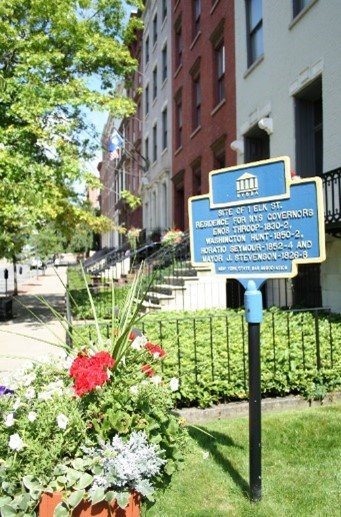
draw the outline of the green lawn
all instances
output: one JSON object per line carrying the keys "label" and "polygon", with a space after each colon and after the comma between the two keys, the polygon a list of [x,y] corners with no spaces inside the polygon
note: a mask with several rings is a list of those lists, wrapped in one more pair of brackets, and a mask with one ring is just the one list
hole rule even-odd
{"label": "green lawn", "polygon": [[309,517],[340,516],[341,496],[341,405],[334,406],[279,413],[264,414],[262,423],[263,469],[263,500],[258,503],[251,503],[248,499],[248,418],[239,418],[220,421],[202,427],[213,436],[211,437],[193,428],[190,431],[191,437],[189,449],[182,470],[175,475],[169,488],[163,493],[158,493],[156,504],[150,509],[143,508],[143,517],[222,517],[226,516]]}

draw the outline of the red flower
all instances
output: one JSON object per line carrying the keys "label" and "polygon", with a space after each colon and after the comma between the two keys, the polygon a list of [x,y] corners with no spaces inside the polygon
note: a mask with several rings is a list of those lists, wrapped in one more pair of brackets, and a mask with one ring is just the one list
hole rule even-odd
{"label": "red flower", "polygon": [[150,343],[152,342],[147,342],[144,346],[152,355],[157,354],[158,354],[158,357],[163,358],[166,354],[166,352],[158,345]]}
{"label": "red flower", "polygon": [[111,355],[107,352],[101,351],[90,357],[86,355],[78,355],[76,359],[73,362],[70,369],[70,375],[75,379],[74,387],[75,391],[78,396],[81,396],[93,390],[98,386],[101,386],[108,381],[109,377],[107,369],[113,367],[115,363],[115,361]]}
{"label": "red flower", "polygon": [[155,372],[152,367],[148,364],[141,366],[141,371],[147,375],[148,377],[152,377],[154,374],[155,376]]}

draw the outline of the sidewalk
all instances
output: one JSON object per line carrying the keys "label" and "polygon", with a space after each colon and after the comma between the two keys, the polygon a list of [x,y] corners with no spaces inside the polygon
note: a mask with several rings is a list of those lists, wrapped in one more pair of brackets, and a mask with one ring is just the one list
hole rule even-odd
{"label": "sidewalk", "polygon": [[[45,340],[52,343],[65,342],[65,331],[49,308],[34,297],[41,296],[57,311],[65,315],[65,289],[53,268],[48,268],[45,275],[33,278],[19,287],[19,300],[23,307],[17,301],[13,300],[13,319],[5,322],[0,322],[0,381],[12,371],[21,368],[31,359],[45,358],[51,354],[60,356],[64,354],[61,348],[38,340]],[[62,278],[64,285],[66,282],[66,268],[58,268],[58,275]],[[44,323],[39,322],[26,308],[34,312]],[[5,332],[1,330],[22,334],[26,337]]]}

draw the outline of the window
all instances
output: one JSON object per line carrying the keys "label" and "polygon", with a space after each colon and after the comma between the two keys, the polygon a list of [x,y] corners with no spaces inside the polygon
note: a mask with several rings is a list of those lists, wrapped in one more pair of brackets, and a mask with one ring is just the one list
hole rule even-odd
{"label": "window", "polygon": [[162,112],[162,150],[166,149],[168,146],[168,123],[167,125],[168,119],[167,108],[165,108]]}
{"label": "window", "polygon": [[225,48],[224,43],[222,40],[214,50],[215,71],[216,89],[215,96],[216,94],[216,104],[219,104],[225,97],[225,88],[224,84],[225,76]]}
{"label": "window", "polygon": [[193,79],[193,129],[196,129],[201,123],[201,89],[200,76],[198,73]]}
{"label": "window", "polygon": [[201,193],[201,162],[199,158],[192,166],[192,171],[193,191],[193,195],[200,195]]}
{"label": "window", "polygon": [[153,19],[153,47],[156,44],[157,40],[157,13],[156,13]]}
{"label": "window", "polygon": [[167,60],[167,45],[165,45],[162,50],[162,81],[164,82],[167,78],[168,73]]}
{"label": "window", "polygon": [[211,146],[211,147],[213,154],[213,168],[216,169],[221,169],[225,167],[226,165],[226,153],[225,149],[226,145],[226,134],[224,134],[216,140]]}
{"label": "window", "polygon": [[259,57],[263,55],[264,51],[263,46],[263,29],[262,6],[262,0],[246,0],[247,31],[247,46],[248,62],[248,66],[251,66]]}
{"label": "window", "polygon": [[265,131],[260,129],[257,124],[245,134],[244,139],[245,148],[244,157],[245,163],[269,159],[270,157],[270,140],[269,136]]}
{"label": "window", "polygon": [[193,0],[192,5],[193,13],[193,35],[192,33],[193,38],[193,40],[200,30],[200,26],[201,6],[201,0]]}
{"label": "window", "polygon": [[146,116],[149,112],[149,85],[147,85],[145,89],[145,114]]}
{"label": "window", "polygon": [[153,127],[153,161],[154,163],[157,159],[157,125],[156,123]]}
{"label": "window", "polygon": [[149,61],[149,36],[147,36],[145,42],[145,64],[147,65]]}
{"label": "window", "polygon": [[147,136],[145,139],[145,158],[148,163],[149,160],[149,139]]}
{"label": "window", "polygon": [[164,21],[167,15],[167,0],[162,0],[162,21]]}
{"label": "window", "polygon": [[182,122],[183,124],[182,117],[182,98],[181,94],[177,96],[175,109],[176,119],[176,136],[175,134],[176,149],[177,149],[182,146]]}
{"label": "window", "polygon": [[297,173],[302,177],[308,177],[316,175],[321,175],[323,172],[323,115],[322,92],[322,78],[318,77],[295,96],[295,123],[296,157],[296,163]]}
{"label": "window", "polygon": [[175,63],[177,69],[182,63],[183,44],[182,37],[182,32],[181,19],[179,19],[176,24],[175,27]]}
{"label": "window", "polygon": [[304,9],[311,3],[311,0],[293,0],[293,17],[295,17]]}
{"label": "window", "polygon": [[153,100],[155,100],[157,96],[157,68],[156,66],[153,70]]}

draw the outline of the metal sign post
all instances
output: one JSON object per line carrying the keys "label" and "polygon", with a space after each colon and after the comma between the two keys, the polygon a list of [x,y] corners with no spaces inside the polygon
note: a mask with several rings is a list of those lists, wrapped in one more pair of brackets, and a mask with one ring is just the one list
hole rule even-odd
{"label": "metal sign post", "polygon": [[262,295],[254,281],[249,280],[245,294],[245,316],[248,323],[248,342],[249,364],[249,469],[250,491],[250,497],[252,501],[259,501],[262,495],[261,470],[261,371],[260,348],[260,324],[262,320]]}
{"label": "metal sign post", "polygon": [[291,179],[290,162],[288,156],[274,159],[209,172],[209,194],[190,198],[188,203],[191,256],[192,265],[197,268],[210,266],[212,273],[228,278],[236,278],[245,288],[245,316],[248,323],[249,379],[250,479],[250,497],[252,501],[260,501],[262,488],[261,459],[261,395],[260,324],[262,320],[262,296],[259,288],[269,278],[290,278],[296,276],[298,264],[325,261],[324,217],[321,178]]}

